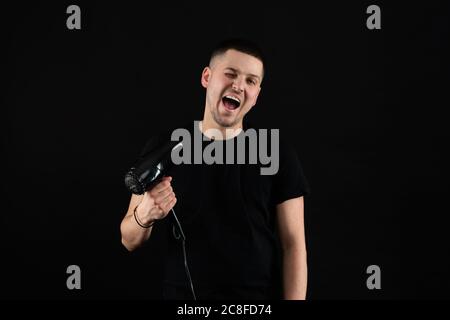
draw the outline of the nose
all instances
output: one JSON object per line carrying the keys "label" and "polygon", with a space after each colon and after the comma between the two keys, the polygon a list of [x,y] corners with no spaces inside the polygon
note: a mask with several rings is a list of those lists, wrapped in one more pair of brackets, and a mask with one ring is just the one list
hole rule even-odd
{"label": "nose", "polygon": [[243,84],[243,80],[239,77],[238,77],[233,81],[232,88],[232,89],[236,91],[237,92],[242,93],[244,90]]}

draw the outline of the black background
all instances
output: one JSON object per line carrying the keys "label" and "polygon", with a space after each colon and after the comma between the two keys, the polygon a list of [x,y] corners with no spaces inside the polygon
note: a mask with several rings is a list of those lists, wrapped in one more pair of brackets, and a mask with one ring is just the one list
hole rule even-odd
{"label": "black background", "polygon": [[[244,36],[259,42],[268,55],[267,73],[258,104],[248,116],[263,127],[280,128],[281,134],[293,137],[312,191],[305,208],[309,274],[308,299],[376,299],[449,298],[448,200],[448,118],[444,116],[448,107],[450,22],[448,7],[439,2],[401,3],[367,2],[353,3],[308,1],[297,4],[265,4],[221,3],[173,5],[76,2],[44,5],[22,4],[2,9],[3,50],[8,54],[2,73],[6,81],[2,91],[3,199],[1,225],[0,297],[27,299],[159,298],[161,267],[158,260],[160,249],[152,241],[143,249],[129,254],[121,244],[119,224],[127,209],[130,195],[124,187],[123,176],[149,137],[158,130],[191,119],[202,119],[204,105],[204,90],[200,84],[201,71],[207,63],[212,46],[227,36]],[[82,272],[82,289],[69,291],[66,286],[66,267],[79,264]],[[381,6],[382,30],[368,30],[366,7],[372,3]],[[68,30],[66,9],[72,3],[81,7],[81,30]],[[366,268],[373,263],[381,268],[381,290],[368,290]]]}

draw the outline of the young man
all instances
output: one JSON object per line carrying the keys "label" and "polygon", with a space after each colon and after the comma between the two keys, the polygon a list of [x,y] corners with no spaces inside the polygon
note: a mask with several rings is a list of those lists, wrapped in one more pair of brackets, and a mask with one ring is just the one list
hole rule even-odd
{"label": "young man", "polygon": [[[179,165],[161,182],[141,196],[132,195],[128,210],[121,224],[122,243],[130,251],[136,249],[149,239],[153,229],[165,223],[169,226],[164,284],[164,296],[168,299],[191,299],[192,295],[184,264],[182,244],[172,235],[171,220],[165,218],[174,206],[186,237],[186,254],[193,286],[198,299],[270,299],[278,297],[275,284],[279,280],[283,299],[305,299],[307,284],[307,264],[303,212],[303,196],[307,194],[308,188],[294,150],[281,141],[279,145],[279,168],[274,175],[261,175],[260,165],[227,163]],[[206,90],[206,97],[203,121],[189,130],[194,134],[200,134],[203,138],[202,150],[212,143],[234,143],[247,129],[243,118],[256,104],[264,74],[264,60],[259,48],[249,41],[241,40],[229,40],[222,43],[213,51],[209,65],[202,71],[201,84]],[[144,149],[142,156],[151,151],[160,139],[169,139],[163,135],[151,140]],[[282,280],[277,277],[278,268],[282,275]],[[278,259],[283,263],[277,268]]]}

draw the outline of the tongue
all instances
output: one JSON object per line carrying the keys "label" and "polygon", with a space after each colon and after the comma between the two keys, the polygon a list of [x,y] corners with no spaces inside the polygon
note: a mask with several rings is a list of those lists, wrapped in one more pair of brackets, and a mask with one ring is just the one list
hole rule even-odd
{"label": "tongue", "polygon": [[224,106],[228,109],[232,110],[236,109],[236,106],[232,103],[226,99],[223,99]]}

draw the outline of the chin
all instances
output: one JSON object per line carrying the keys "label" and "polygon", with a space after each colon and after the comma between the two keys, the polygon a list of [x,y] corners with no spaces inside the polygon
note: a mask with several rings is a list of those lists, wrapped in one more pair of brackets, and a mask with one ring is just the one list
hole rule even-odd
{"label": "chin", "polygon": [[215,118],[216,123],[223,127],[231,127],[235,125],[238,122],[237,119],[223,119],[223,118],[219,116],[220,117]]}
{"label": "chin", "polygon": [[233,121],[222,121],[224,120],[220,121],[221,120],[217,121],[216,121],[219,125],[226,128],[231,127],[236,123]]}

